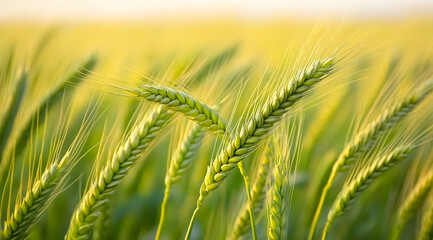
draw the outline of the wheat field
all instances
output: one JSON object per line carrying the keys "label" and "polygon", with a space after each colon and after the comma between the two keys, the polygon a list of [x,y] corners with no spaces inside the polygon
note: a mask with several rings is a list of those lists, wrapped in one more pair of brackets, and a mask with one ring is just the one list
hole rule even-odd
{"label": "wheat field", "polygon": [[361,21],[297,21],[289,19],[252,23],[234,19],[198,21],[170,21],[127,24],[119,22],[49,24],[45,23],[0,23],[0,192],[0,239],[433,239],[433,29],[433,21],[428,18],[409,18],[404,20],[387,22]]}

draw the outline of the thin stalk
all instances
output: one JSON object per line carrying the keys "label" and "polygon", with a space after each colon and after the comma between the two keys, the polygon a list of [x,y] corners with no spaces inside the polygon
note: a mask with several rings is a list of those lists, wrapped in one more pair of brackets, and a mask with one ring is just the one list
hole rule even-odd
{"label": "thin stalk", "polygon": [[161,204],[161,208],[160,219],[158,225],[157,231],[156,233],[155,240],[159,240],[160,238],[162,228],[165,216],[166,205],[169,197],[171,188],[171,184],[169,185],[167,185],[164,192],[164,196],[163,200]]}
{"label": "thin stalk", "polygon": [[187,232],[185,238],[185,240],[191,239],[190,238],[192,230],[192,228],[196,215],[200,209],[201,205],[201,201],[200,200],[197,202],[197,206],[193,213],[188,226]]}
{"label": "thin stalk", "polygon": [[249,184],[248,176],[246,175],[245,170],[243,166],[243,162],[239,162],[238,165],[239,170],[244,180],[246,190],[248,199],[248,210],[250,217],[251,228],[253,239],[254,240],[258,239],[257,238],[257,235],[255,226],[255,222],[253,212],[253,207],[251,193],[250,189]]}

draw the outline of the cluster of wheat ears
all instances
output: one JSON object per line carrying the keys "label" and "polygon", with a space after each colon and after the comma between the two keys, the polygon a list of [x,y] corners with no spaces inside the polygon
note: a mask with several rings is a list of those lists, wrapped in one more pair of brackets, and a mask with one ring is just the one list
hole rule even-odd
{"label": "cluster of wheat ears", "polygon": [[[26,65],[15,59],[13,50],[2,55],[0,70],[1,101],[0,124],[0,184],[2,192],[0,214],[2,222],[0,239],[20,239],[63,234],[66,239],[93,239],[134,238],[176,239],[182,236],[186,239],[315,239],[376,238],[409,239],[415,236],[422,240],[433,239],[433,155],[431,149],[433,114],[432,102],[433,78],[431,67],[403,68],[404,55],[392,58],[383,76],[364,75],[367,86],[361,86],[363,70],[368,69],[363,62],[370,58],[344,56],[338,50],[330,54],[309,54],[307,61],[301,57],[289,64],[290,55],[271,73],[258,73],[253,65],[239,66],[232,62],[236,55],[236,46],[210,56],[193,58],[180,66],[159,67],[134,84],[123,79],[109,80],[98,73],[97,64],[100,60],[94,54],[62,76],[58,82],[34,89],[40,79],[37,64],[38,52],[46,46],[41,45]],[[372,81],[380,83],[370,99],[365,91]],[[128,217],[128,213],[140,215],[137,222]],[[83,97],[82,91],[91,92],[92,96]],[[118,103],[119,99],[127,99],[128,104]],[[160,72],[173,73],[169,78]],[[340,141],[342,133],[347,140]],[[109,115],[110,110],[119,116]]]}

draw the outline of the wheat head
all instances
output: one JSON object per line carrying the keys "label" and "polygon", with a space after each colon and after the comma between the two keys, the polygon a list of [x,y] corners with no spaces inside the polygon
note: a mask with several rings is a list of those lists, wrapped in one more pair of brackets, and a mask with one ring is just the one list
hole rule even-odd
{"label": "wheat head", "polygon": [[222,136],[226,130],[226,124],[224,120],[218,113],[208,106],[192,96],[184,92],[175,90],[169,88],[143,85],[142,84],[139,88],[132,91],[139,97],[146,100],[158,103],[172,111],[178,112],[184,115],[212,133]]}
{"label": "wheat head", "polygon": [[145,119],[133,129],[126,142],[118,148],[111,159],[93,182],[81,201],[78,207],[75,211],[70,224],[66,239],[87,239],[90,232],[96,220],[101,213],[101,209],[107,204],[109,198],[113,193],[118,185],[138,159],[141,154],[145,151],[151,142],[170,120],[173,114],[161,109],[157,109],[150,114],[147,119]]}
{"label": "wheat head", "polygon": [[67,152],[60,162],[55,162],[48,166],[39,179],[38,179],[32,184],[32,188],[26,194],[22,201],[15,206],[13,213],[4,224],[4,228],[1,234],[1,239],[24,239],[28,230],[34,223],[38,217],[49,203],[49,199],[53,194],[59,182],[65,175],[67,168],[67,163],[69,159],[70,152]]}
{"label": "wheat head", "polygon": [[381,176],[398,162],[399,162],[407,158],[410,153],[416,148],[410,145],[397,148],[387,155],[381,158],[376,161],[373,161],[371,165],[366,167],[351,181],[341,191],[334,202],[328,214],[327,221],[325,227],[323,231],[322,239],[326,239],[326,236],[332,224],[336,218],[344,214],[350,205],[360,193],[370,186],[377,178]]}

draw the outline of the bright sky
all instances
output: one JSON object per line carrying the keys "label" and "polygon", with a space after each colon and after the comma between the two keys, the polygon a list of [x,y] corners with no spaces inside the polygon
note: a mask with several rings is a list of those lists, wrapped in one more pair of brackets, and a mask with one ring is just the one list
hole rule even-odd
{"label": "bright sky", "polygon": [[433,0],[242,0],[238,1],[234,0],[127,0],[120,1],[114,0],[0,0],[0,20],[32,20],[36,19],[51,20],[86,19],[145,19],[161,17],[165,18],[175,15],[201,17],[212,16],[224,14],[237,17],[258,18],[273,16],[288,16],[312,18],[316,16],[328,16],[370,18],[397,18],[415,14],[433,15]]}

